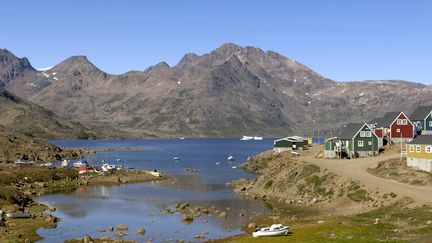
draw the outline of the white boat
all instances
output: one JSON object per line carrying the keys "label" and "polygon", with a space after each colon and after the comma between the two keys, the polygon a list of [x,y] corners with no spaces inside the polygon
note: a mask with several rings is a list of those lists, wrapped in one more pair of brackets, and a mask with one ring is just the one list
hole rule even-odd
{"label": "white boat", "polygon": [[253,140],[254,137],[250,136],[244,136],[239,140],[244,140],[242,141],[249,140]]}
{"label": "white boat", "polygon": [[259,237],[276,236],[280,236],[287,235],[289,227],[288,226],[284,226],[281,224],[274,224],[269,227],[265,227],[260,229],[259,230],[252,233],[253,235],[253,237]]}
{"label": "white boat", "polygon": [[216,165],[221,165],[223,163],[219,162],[216,162]]}
{"label": "white boat", "polygon": [[70,162],[69,160],[63,160],[61,164],[62,167],[68,167]]}
{"label": "white boat", "polygon": [[182,140],[186,139],[183,137],[178,138],[181,140]]}
{"label": "white boat", "polygon": [[149,171],[150,174],[156,177],[161,177],[161,173],[155,170],[153,171]]}
{"label": "white boat", "polygon": [[88,162],[86,161],[79,161],[75,163],[74,162],[74,167],[78,167],[76,168],[83,166],[87,167],[88,166]]}
{"label": "white boat", "polygon": [[232,166],[232,169],[237,169],[239,167],[237,166]]}
{"label": "white boat", "polygon": [[116,161],[119,162],[122,160],[119,158],[117,158]]}
{"label": "white boat", "polygon": [[181,159],[178,157],[173,157],[173,160],[178,161]]}
{"label": "white boat", "polygon": [[230,161],[234,161],[235,159],[235,157],[231,155],[227,157],[227,160]]}
{"label": "white boat", "polygon": [[104,165],[103,163],[102,167],[101,165],[102,171],[107,172],[115,169],[117,167],[114,165],[110,165],[105,163]]}
{"label": "white boat", "polygon": [[42,167],[54,167],[54,164],[50,162],[47,162],[40,165]]}
{"label": "white boat", "polygon": [[263,137],[259,137],[255,136],[254,138],[253,136],[253,140],[263,140]]}

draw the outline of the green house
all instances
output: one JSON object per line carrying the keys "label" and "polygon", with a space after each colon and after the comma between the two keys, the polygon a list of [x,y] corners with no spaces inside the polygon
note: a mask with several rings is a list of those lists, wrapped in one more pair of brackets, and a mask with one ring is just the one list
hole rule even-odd
{"label": "green house", "polygon": [[295,147],[297,149],[301,149],[308,146],[308,139],[296,136],[292,136],[294,137],[288,137],[280,139],[274,141],[274,146],[273,150],[278,153],[281,152],[289,150],[291,150]]}
{"label": "green house", "polygon": [[419,106],[410,116],[411,121],[412,121],[415,126],[415,130],[420,134],[420,133],[423,135],[428,134],[432,134],[432,106]]}
{"label": "green house", "polygon": [[338,150],[338,146],[340,143],[339,139],[337,137],[333,137],[325,140],[324,147],[324,158],[333,158],[337,157],[337,155],[336,151]]}
{"label": "green house", "polygon": [[363,157],[369,155],[374,155],[378,154],[379,150],[379,145],[378,138],[376,135],[366,123],[350,123],[346,127],[339,137],[340,143],[341,141],[342,151],[347,153],[348,157]]}

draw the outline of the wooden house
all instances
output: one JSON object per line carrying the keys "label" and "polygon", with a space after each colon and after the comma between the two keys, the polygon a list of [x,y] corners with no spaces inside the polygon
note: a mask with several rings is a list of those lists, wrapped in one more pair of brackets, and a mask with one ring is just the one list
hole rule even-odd
{"label": "wooden house", "polygon": [[406,145],[407,157],[407,165],[417,168],[424,171],[432,172],[432,135],[420,135],[414,139]]}
{"label": "wooden house", "polygon": [[388,112],[381,118],[375,119],[367,123],[374,129],[374,133],[380,138],[384,140],[383,144],[385,144],[385,141],[394,143],[405,142],[411,141],[414,137],[414,126],[410,119],[406,116],[404,112]]}
{"label": "wooden house", "polygon": [[274,146],[273,151],[277,153],[278,153],[289,150],[302,149],[308,146],[308,139],[296,136],[292,136],[294,137],[288,137],[280,139],[274,141]]}
{"label": "wooden house", "polygon": [[415,127],[415,132],[418,134],[432,134],[432,106],[419,106],[410,116],[410,118]]}
{"label": "wooden house", "polygon": [[378,154],[379,150],[378,138],[369,126],[365,123],[352,123],[348,124],[339,137],[341,144],[340,153],[346,153],[346,156],[351,158],[354,157],[363,157],[369,155],[374,155]]}
{"label": "wooden house", "polygon": [[335,158],[340,156],[339,152],[338,150],[340,146],[340,142],[338,138],[337,137],[333,137],[325,140],[324,147],[324,158]]}

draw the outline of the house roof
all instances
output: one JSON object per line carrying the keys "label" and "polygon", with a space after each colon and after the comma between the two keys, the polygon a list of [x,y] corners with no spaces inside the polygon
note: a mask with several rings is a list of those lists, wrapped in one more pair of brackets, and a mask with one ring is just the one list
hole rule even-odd
{"label": "house roof", "polygon": [[389,112],[385,114],[384,117],[380,119],[378,125],[377,123],[377,127],[390,127],[390,126],[393,122],[399,115],[402,112]]}
{"label": "house roof", "polygon": [[419,144],[432,145],[432,135],[421,135],[417,137],[413,140],[407,143],[410,144]]}
{"label": "house roof", "polygon": [[285,140],[285,141],[298,142],[302,142],[306,140],[307,139],[305,139],[302,137],[297,136],[293,136],[291,137],[287,137],[275,140],[274,139],[274,143]]}
{"label": "house roof", "polygon": [[347,125],[345,129],[344,129],[339,137],[341,139],[352,139],[357,133],[365,124],[363,123],[351,123]]}
{"label": "house roof", "polygon": [[429,114],[432,110],[432,106],[420,106],[410,115],[410,119],[413,120],[424,120]]}
{"label": "house roof", "polygon": [[381,122],[382,118],[375,118],[371,120],[367,123],[370,124],[379,124]]}

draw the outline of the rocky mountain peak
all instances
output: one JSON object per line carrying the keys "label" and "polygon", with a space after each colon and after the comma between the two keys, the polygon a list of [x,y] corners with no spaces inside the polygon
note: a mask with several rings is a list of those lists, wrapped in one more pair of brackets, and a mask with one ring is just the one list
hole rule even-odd
{"label": "rocky mountain peak", "polygon": [[193,53],[186,53],[175,67],[178,69],[182,69],[190,67],[193,64],[199,59],[199,56],[197,54]]}
{"label": "rocky mountain peak", "polygon": [[169,68],[170,67],[169,64],[164,61],[163,61],[161,62],[160,62],[154,66],[156,69],[163,68]]}
{"label": "rocky mountain peak", "polygon": [[0,49],[0,75],[4,75],[6,74],[13,75],[14,73],[28,69],[31,70],[35,70],[31,65],[28,59],[24,57],[25,58],[19,58],[17,57],[12,53],[6,49]]}
{"label": "rocky mountain peak", "polygon": [[51,71],[55,72],[66,73],[74,73],[78,72],[83,73],[88,73],[93,72],[104,73],[100,69],[95,66],[87,57],[82,55],[77,55],[79,56],[72,56],[58,64],[51,69]]}

